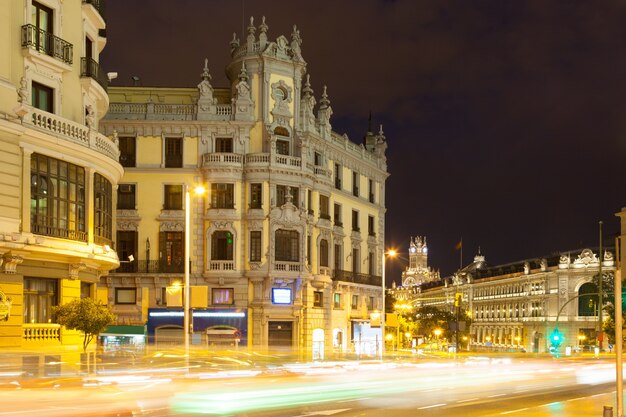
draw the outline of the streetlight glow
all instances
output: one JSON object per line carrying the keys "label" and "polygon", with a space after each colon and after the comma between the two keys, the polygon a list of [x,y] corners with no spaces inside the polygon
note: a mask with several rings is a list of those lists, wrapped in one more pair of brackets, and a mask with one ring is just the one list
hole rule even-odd
{"label": "streetlight glow", "polygon": [[387,256],[395,257],[397,253],[395,249],[391,249],[386,252],[383,252],[382,259],[382,303],[381,328],[381,335],[382,339],[381,348],[381,359],[383,358],[383,354],[385,349],[385,323],[386,317],[385,300],[385,296],[386,288],[385,290],[386,282],[386,272],[385,261]]}

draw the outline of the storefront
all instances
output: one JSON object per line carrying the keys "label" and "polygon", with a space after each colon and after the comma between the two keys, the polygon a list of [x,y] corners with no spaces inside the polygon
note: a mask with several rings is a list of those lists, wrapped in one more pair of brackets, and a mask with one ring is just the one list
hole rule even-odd
{"label": "storefront", "polygon": [[145,348],[146,338],[146,326],[137,326],[111,325],[103,332],[99,334],[99,340],[104,352],[123,350],[141,351]]}

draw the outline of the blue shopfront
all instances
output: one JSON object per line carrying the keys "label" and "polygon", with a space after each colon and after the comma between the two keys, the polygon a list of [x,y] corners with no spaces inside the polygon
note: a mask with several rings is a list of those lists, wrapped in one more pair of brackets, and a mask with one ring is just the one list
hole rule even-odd
{"label": "blue shopfront", "polygon": [[[195,309],[191,310],[192,345],[212,347],[247,346],[248,340],[248,315],[246,309],[227,309],[208,308],[204,309]],[[148,311],[147,334],[148,343],[164,346],[171,345],[177,345],[183,343],[184,312],[182,309],[152,308]]]}

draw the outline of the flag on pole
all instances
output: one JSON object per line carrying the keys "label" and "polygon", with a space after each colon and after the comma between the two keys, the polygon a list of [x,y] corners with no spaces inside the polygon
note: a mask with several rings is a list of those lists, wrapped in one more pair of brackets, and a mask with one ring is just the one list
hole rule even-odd
{"label": "flag on pole", "polygon": [[462,239],[458,242],[457,243],[455,247],[456,250],[461,250],[462,248]]}

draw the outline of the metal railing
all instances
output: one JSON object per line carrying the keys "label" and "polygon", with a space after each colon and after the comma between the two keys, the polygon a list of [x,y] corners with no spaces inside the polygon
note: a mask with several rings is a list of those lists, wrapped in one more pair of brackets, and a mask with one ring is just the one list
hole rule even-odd
{"label": "metal railing", "polygon": [[338,270],[334,270],[332,278],[333,281],[341,281],[367,285],[378,286],[382,286],[382,277],[380,276],[351,272],[353,271]]}
{"label": "metal railing", "polygon": [[184,273],[184,265],[182,261],[178,263],[168,265],[167,262],[158,260],[135,260],[132,262],[127,262],[121,263],[119,268],[116,269],[112,272],[119,273]]}
{"label": "metal railing", "polygon": [[22,32],[22,48],[32,48],[47,55],[51,56],[67,64],[72,64],[73,60],[73,45],[49,32],[41,29],[31,24],[22,25],[21,34]]}
{"label": "metal railing", "polygon": [[107,91],[108,85],[108,80],[107,76],[105,72],[100,69],[99,63],[91,58],[85,57],[81,57],[81,70],[80,77],[89,77],[93,79],[99,83],[105,91]]}
{"label": "metal railing", "polygon": [[84,242],[87,242],[87,232],[81,231],[72,230],[40,224],[34,223],[34,221],[31,225],[31,232],[35,234],[62,238]]}

